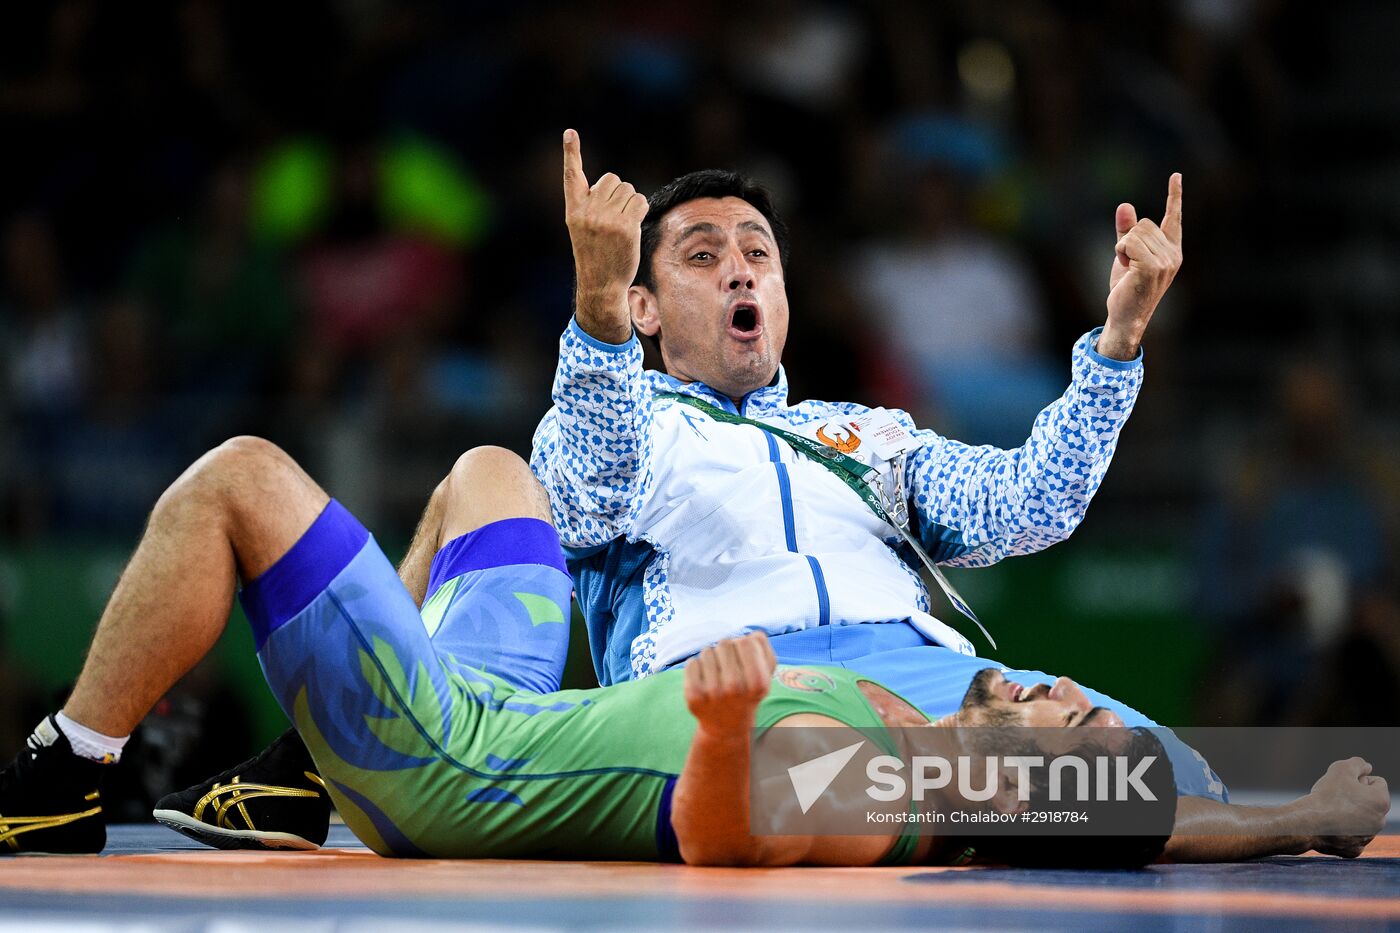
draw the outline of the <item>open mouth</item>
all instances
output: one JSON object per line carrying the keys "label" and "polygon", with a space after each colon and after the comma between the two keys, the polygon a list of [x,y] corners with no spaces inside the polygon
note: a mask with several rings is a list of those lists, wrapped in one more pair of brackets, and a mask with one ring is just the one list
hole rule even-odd
{"label": "open mouth", "polygon": [[740,340],[752,340],[759,336],[762,330],[758,306],[754,303],[741,301],[736,303],[731,310],[729,329],[730,334]]}

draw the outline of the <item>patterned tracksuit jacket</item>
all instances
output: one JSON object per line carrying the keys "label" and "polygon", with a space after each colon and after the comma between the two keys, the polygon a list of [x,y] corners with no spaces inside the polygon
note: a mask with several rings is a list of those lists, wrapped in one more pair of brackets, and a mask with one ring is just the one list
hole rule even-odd
{"label": "patterned tracksuit jacket", "polygon": [[[786,373],[744,398],[740,407],[701,383],[685,383],[643,368],[639,341],[614,346],[595,340],[572,321],[562,337],[552,407],[535,431],[531,467],[548,492],[588,628],[595,669],[603,685],[652,674],[726,637],[760,629],[775,635],[815,626],[907,620],[934,642],[970,655],[969,641],[933,616],[912,550],[834,473],[756,426],[715,422],[703,412],[657,393],[685,393],[737,414],[806,436],[841,436],[843,424],[869,409],[861,404],[808,401],[788,404]],[[1096,353],[1097,330],[1076,341],[1069,388],[1036,417],[1027,443],[1013,450],[964,444],[916,427],[902,410],[891,414],[924,445],[908,457],[904,491],[911,505],[912,529],[934,560],[954,567],[986,566],[1008,556],[1034,552],[1067,538],[1081,520],[1109,465],[1118,437],[1142,385],[1142,359],[1119,363]]]}

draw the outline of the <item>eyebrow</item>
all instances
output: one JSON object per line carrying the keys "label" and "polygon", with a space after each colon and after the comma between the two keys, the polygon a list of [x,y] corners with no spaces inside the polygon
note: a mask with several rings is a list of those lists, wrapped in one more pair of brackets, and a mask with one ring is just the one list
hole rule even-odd
{"label": "eyebrow", "polygon": [[756,221],[745,221],[738,224],[738,229],[748,231],[756,232],[762,235],[766,239],[771,239],[767,228],[762,224]]}
{"label": "eyebrow", "polygon": [[683,229],[680,233],[676,242],[679,243],[683,242],[693,235],[698,233],[702,233],[712,235],[721,233],[721,228],[712,223],[706,222],[700,222]]}
{"label": "eyebrow", "polygon": [[[692,236],[698,233],[709,235],[718,235],[723,233],[722,229],[716,224],[702,221],[685,228],[680,233],[675,242],[679,244],[684,242]],[[752,220],[739,223],[737,229],[744,231],[756,232],[771,242],[771,237],[766,227],[761,223]]]}
{"label": "eyebrow", "polygon": [[1106,711],[1105,707],[1094,707],[1081,718],[1079,722],[1075,723],[1075,727],[1085,726],[1098,714]]}

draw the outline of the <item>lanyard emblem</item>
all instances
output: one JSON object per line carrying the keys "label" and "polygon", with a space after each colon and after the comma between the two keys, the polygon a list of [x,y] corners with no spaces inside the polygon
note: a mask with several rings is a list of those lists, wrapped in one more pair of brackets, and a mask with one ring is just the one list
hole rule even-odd
{"label": "lanyard emblem", "polygon": [[825,433],[825,424],[817,429],[816,434],[817,439],[827,446],[843,454],[851,454],[861,447],[861,437],[853,431],[838,429],[838,437],[834,439]]}

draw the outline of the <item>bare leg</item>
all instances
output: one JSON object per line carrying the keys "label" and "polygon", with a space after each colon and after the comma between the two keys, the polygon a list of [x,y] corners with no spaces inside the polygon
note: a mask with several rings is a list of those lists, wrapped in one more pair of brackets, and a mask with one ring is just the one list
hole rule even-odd
{"label": "bare leg", "polygon": [[[549,499],[520,457],[502,448],[479,448],[464,454],[432,494],[398,575],[419,606],[424,602],[432,559],[443,545],[457,536],[497,520],[520,517],[550,518]],[[318,770],[300,736],[291,729],[257,757],[232,769],[241,780],[281,789],[301,798],[295,809],[288,809],[286,797],[276,797],[277,807],[262,813],[263,803],[252,803],[252,818],[241,806],[237,815],[259,841],[252,844],[269,849],[282,845],[267,834],[289,833],[314,847],[324,841],[329,813],[324,795],[301,793],[319,784]],[[206,807],[202,816],[195,802],[216,789],[214,777],[160,802],[163,822],[207,844],[222,845],[218,838],[245,832],[225,824],[223,816]],[[310,508],[296,521],[285,545],[275,549],[279,554],[297,540],[324,505],[326,496],[307,479],[304,484],[314,493]],[[231,592],[215,593],[226,611]],[[225,586],[231,586],[232,568],[225,568]],[[213,630],[205,645],[218,634]]]}
{"label": "bare leg", "polygon": [[470,449],[459,458],[449,474],[435,489],[421,518],[408,552],[399,567],[399,576],[420,607],[426,595],[432,559],[439,549],[450,540],[495,521],[516,517],[534,517],[553,523],[548,495],[519,456],[504,448],[487,446]]}
{"label": "bare leg", "polygon": [[75,721],[112,737],[128,735],[160,697],[211,649],[227,624],[238,578],[250,581],[269,568],[298,540],[327,504],[329,498],[291,458],[268,441],[248,437],[232,439],[199,459],[161,496],[150,516],[147,528],[103,613],[79,679],[63,711]]}

